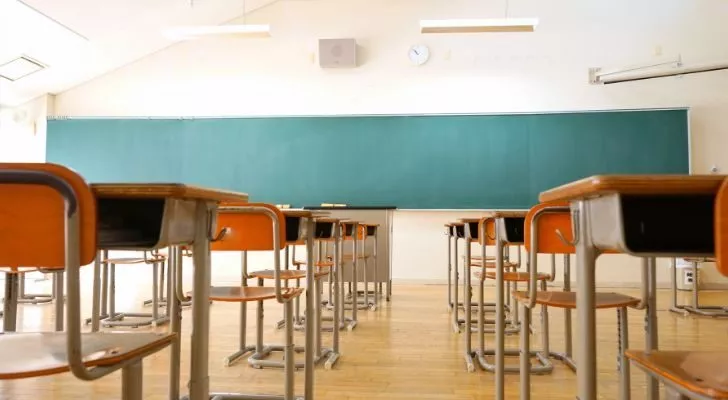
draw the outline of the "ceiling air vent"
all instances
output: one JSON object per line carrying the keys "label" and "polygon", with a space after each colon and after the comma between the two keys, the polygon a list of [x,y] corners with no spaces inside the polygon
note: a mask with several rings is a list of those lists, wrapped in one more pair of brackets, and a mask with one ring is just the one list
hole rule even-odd
{"label": "ceiling air vent", "polygon": [[46,68],[46,65],[29,57],[23,55],[15,59],[0,65],[0,77],[4,78],[11,81],[16,81]]}

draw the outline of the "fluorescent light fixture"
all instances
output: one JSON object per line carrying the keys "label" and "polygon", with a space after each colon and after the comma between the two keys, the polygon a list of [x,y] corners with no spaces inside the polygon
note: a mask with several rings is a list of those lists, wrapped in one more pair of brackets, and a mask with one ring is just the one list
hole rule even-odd
{"label": "fluorescent light fixture", "polygon": [[171,39],[178,40],[182,40],[199,39],[204,37],[217,36],[227,36],[251,38],[263,38],[270,37],[270,25],[221,25],[219,26],[199,26],[177,27],[168,29],[164,31],[164,35]]}
{"label": "fluorescent light fixture", "polygon": [[20,57],[0,65],[0,77],[4,78],[11,81],[16,81],[22,78],[42,70],[47,67],[43,64],[26,56],[20,56]]}
{"label": "fluorescent light fixture", "polygon": [[593,68],[589,71],[591,84],[611,84],[652,79],[708,72],[724,70],[728,70],[728,62],[708,64],[690,67],[678,67],[673,69],[643,72],[633,72],[650,67],[638,68],[631,68],[620,71],[603,72],[598,68]]}
{"label": "fluorescent light fixture", "polygon": [[421,33],[480,33],[503,32],[533,32],[538,24],[538,18],[503,18],[499,19],[455,19],[433,20],[420,20]]}

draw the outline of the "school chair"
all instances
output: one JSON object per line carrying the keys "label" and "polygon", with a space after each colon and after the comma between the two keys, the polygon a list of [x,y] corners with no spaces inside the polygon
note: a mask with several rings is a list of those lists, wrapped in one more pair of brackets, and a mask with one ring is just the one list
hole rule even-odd
{"label": "school chair", "polygon": [[95,261],[97,238],[96,200],[91,189],[79,175],[63,166],[41,163],[31,164],[0,164],[0,236],[0,265],[8,266],[31,265],[46,271],[65,271],[67,279],[66,332],[8,333],[0,335],[0,380],[33,378],[69,372],[81,380],[90,381],[104,377],[118,370],[122,370],[121,388],[123,400],[142,400],[142,360],[170,345],[176,338],[176,334],[162,333],[81,333],[80,267]]}
{"label": "school chair", "polygon": [[684,316],[690,315],[694,315],[710,317],[728,317],[728,307],[715,305],[705,305],[700,303],[699,294],[700,290],[698,276],[699,278],[699,265],[708,262],[715,262],[715,258],[705,257],[686,257],[682,259],[691,264],[691,271],[693,278],[693,283],[691,291],[691,304],[679,304],[677,298],[677,263],[675,258],[672,258],[671,267],[671,306],[670,311],[681,314]]}
{"label": "school chair", "polygon": [[[60,285],[61,293],[62,295],[63,283],[63,275],[57,272],[51,274],[52,291],[50,294],[42,293],[26,293],[26,272],[20,272],[18,279],[19,288],[18,289],[18,304],[45,304],[53,302],[56,297],[56,293]],[[45,276],[43,280],[46,280]]]}
{"label": "school chair", "polygon": [[[157,303],[158,307],[169,307],[168,301],[168,297],[172,290],[171,286],[172,283],[169,277],[172,276],[169,262],[164,262],[159,269],[159,275],[157,287],[152,289],[157,291]],[[182,246],[182,258],[191,258],[192,254],[191,249],[187,246]],[[166,251],[163,249],[157,252],[160,257],[170,258],[171,251]],[[154,302],[154,298],[153,298],[142,301],[144,306],[152,306]],[[180,307],[191,307],[191,300],[188,299],[180,303]]]}
{"label": "school chair", "polygon": [[[530,358],[525,355],[533,353],[529,334],[523,327],[531,323],[532,309],[537,305],[541,305],[541,350],[534,351],[539,358],[560,360],[572,370],[576,371],[577,365],[572,356],[572,326],[571,311],[576,308],[576,292],[570,289],[570,256],[575,253],[575,248],[572,244],[573,238],[571,212],[567,202],[552,202],[538,204],[530,209],[525,219],[525,243],[529,256],[526,274],[527,290],[516,292],[515,297],[520,304],[522,317],[520,366],[521,400],[530,399]],[[628,308],[645,309],[647,293],[643,290],[643,300],[622,294],[609,292],[595,292],[595,309],[616,309],[618,318],[617,338],[618,352],[618,366],[621,380],[628,380],[630,371],[623,355],[629,344],[628,329]],[[538,254],[564,255],[564,281],[562,290],[547,291],[547,281],[553,281],[556,273],[555,262],[551,264],[551,274],[538,273]],[[550,345],[549,308],[559,308],[564,310],[564,352],[552,351]],[[643,265],[643,272],[648,271]]]}
{"label": "school chair", "polygon": [[[473,223],[466,225],[466,238],[471,237],[473,228],[479,230],[478,241],[481,246],[481,259],[486,260],[487,267],[487,247],[495,247],[496,253],[493,268],[495,272],[483,268],[474,275],[479,282],[478,301],[478,346],[477,351],[473,352],[470,337],[465,337],[466,355],[466,365],[470,373],[475,370],[474,360],[483,369],[496,374],[496,383],[501,382],[504,372],[517,373],[520,367],[506,366],[504,357],[518,355],[521,350],[505,348],[504,339],[505,334],[518,333],[520,329],[517,311],[517,307],[509,307],[512,294],[511,285],[517,290],[517,283],[525,281],[525,274],[516,270],[521,262],[521,247],[524,241],[523,222],[526,212],[516,211],[495,211]],[[495,281],[496,299],[494,303],[496,315],[496,322],[493,331],[495,338],[493,348],[486,348],[485,342],[484,297],[484,282],[487,278]],[[548,372],[553,367],[547,359],[535,354],[540,364],[528,369],[538,373]],[[517,262],[514,270],[509,263],[509,249],[513,246],[517,248]],[[489,362],[485,356],[493,356],[494,362]],[[524,328],[530,333],[531,327],[529,323]],[[466,255],[470,257],[470,249],[466,248]],[[547,276],[538,276],[541,281]],[[506,313],[509,308],[512,312]]]}
{"label": "school chair", "polygon": [[[367,227],[364,223],[357,221],[343,221],[343,239],[344,243],[351,242],[351,253],[342,252],[342,268],[348,263],[350,263],[351,279],[349,283],[349,291],[345,304],[349,305],[352,311],[352,320],[357,324],[357,310],[376,310],[375,304],[369,301],[368,295],[364,298],[360,297],[360,293],[365,293],[359,291],[359,276],[360,260],[365,262],[363,271],[364,287],[368,289],[369,283],[369,267],[368,260],[370,256],[366,251]],[[346,248],[343,246],[342,251]]]}
{"label": "school chair", "polygon": [[[241,326],[239,350],[225,360],[228,365],[249,353],[262,353],[267,350],[263,342],[263,302],[273,300],[283,305],[285,324],[285,344],[277,348],[283,351],[284,366],[284,400],[294,400],[294,372],[296,368],[294,357],[295,348],[293,340],[293,300],[305,292],[304,288],[283,287],[284,277],[281,267],[281,251],[286,245],[286,221],[282,211],[272,205],[259,203],[252,203],[244,205],[226,205],[218,209],[217,218],[217,225],[221,233],[211,245],[211,251],[231,251],[240,252],[243,256],[242,261],[243,277],[247,277],[247,251],[273,251],[273,279],[274,287],[256,286],[246,286],[246,279],[242,280],[241,285],[231,286],[211,286],[209,300],[223,302],[240,303],[241,309],[240,322]],[[250,302],[257,302],[256,342],[254,346],[247,346],[245,335],[247,311],[245,305]],[[313,347],[306,350],[306,388],[310,389],[313,382]],[[222,399],[259,399],[261,395],[233,394],[216,396]],[[264,398],[279,397],[265,394]]]}
{"label": "school chair", "polygon": [[[477,324],[480,319],[464,318],[458,318],[459,309],[465,309],[465,301],[460,301],[458,294],[459,274],[459,270],[457,260],[457,253],[458,251],[457,240],[461,238],[464,239],[465,247],[462,261],[464,272],[469,276],[473,268],[484,268],[491,269],[495,268],[495,257],[487,255],[473,255],[470,246],[480,241],[480,229],[478,228],[481,218],[461,218],[455,223],[449,224],[451,228],[451,234],[455,239],[455,275],[453,278],[454,282],[454,296],[458,309],[454,310],[453,323],[456,333],[459,333],[460,326],[464,326],[466,319],[470,321],[470,333],[480,332],[478,326],[472,327],[473,322]],[[464,281],[463,292],[469,295],[470,307],[481,311],[481,306],[476,302],[472,302],[472,290],[470,282],[466,283]],[[506,250],[504,264],[503,268],[510,269],[517,268],[520,262],[510,262],[508,250]],[[482,308],[482,313],[494,311],[495,303],[491,302],[485,302]],[[496,321],[492,319],[482,319],[483,324],[493,325]],[[517,332],[517,327],[508,326],[507,333],[512,333]],[[495,328],[490,326],[484,330],[487,334],[495,332]],[[506,312],[510,312],[510,301],[505,306]],[[507,322],[508,325],[514,325],[510,318]],[[510,294],[510,283],[507,290]],[[472,309],[470,315],[472,317]]]}
{"label": "school chair", "polygon": [[[154,327],[168,323],[170,318],[168,310],[164,315],[160,315],[159,310],[160,306],[159,301],[160,300],[159,291],[160,285],[158,280],[160,276],[159,272],[160,268],[164,271],[167,257],[161,254],[156,250],[144,251],[141,257],[105,258],[101,261],[104,269],[109,275],[104,277],[108,280],[108,297],[101,300],[108,302],[108,314],[105,318],[101,319],[101,325],[105,327],[131,327],[135,328],[143,326],[149,326]],[[116,312],[116,269],[117,265],[139,265],[152,266],[152,309],[150,313],[132,312]],[[172,287],[169,283],[166,288],[167,294],[166,298],[170,296]]]}
{"label": "school chair", "polygon": [[[289,281],[295,281],[297,290],[301,288],[301,280],[307,279],[311,273],[313,282],[310,287],[307,282],[306,289],[307,293],[312,294],[314,298],[311,313],[317,317],[311,322],[318,329],[314,329],[316,340],[314,363],[317,363],[325,358],[331,350],[319,347],[321,343],[321,328],[320,318],[321,312],[320,293],[322,289],[321,280],[330,274],[330,267],[321,267],[314,263],[313,271],[301,270],[299,265],[295,271],[288,268],[289,260],[288,248],[301,242],[308,248],[309,243],[313,252],[314,241],[319,233],[317,229],[311,231],[306,228],[311,219],[315,228],[316,224],[311,211],[285,209],[283,213],[285,218],[286,236],[285,258],[286,268],[280,272],[280,277],[284,282],[285,288],[289,287]],[[248,358],[249,365],[257,368],[272,367],[279,368],[284,367],[283,362],[266,360],[272,353],[278,351],[283,351],[283,346],[268,345],[257,351]],[[275,280],[275,271],[270,269],[256,271],[248,274],[249,278],[258,279],[258,286],[263,286],[265,281]],[[297,314],[294,310],[294,329],[298,328],[305,330],[307,326],[304,322],[305,318],[296,319]],[[262,302],[258,302],[259,309],[257,314],[259,327],[263,324],[263,317]],[[305,352],[305,347],[294,347],[295,352]],[[300,297],[296,297],[293,309],[297,309]],[[295,368],[304,368],[304,363],[297,363]],[[247,271],[247,262],[244,254],[244,271]],[[285,320],[278,326],[285,326]]]}

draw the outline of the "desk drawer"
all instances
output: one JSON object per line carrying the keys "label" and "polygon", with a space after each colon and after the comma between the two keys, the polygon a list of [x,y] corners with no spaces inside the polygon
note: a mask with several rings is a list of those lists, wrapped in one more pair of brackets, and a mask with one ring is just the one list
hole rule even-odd
{"label": "desk drawer", "polygon": [[524,231],[525,217],[514,217],[512,218],[503,218],[503,224],[501,224],[502,229],[500,233],[501,237],[505,239],[505,241],[511,244],[522,244],[524,241]]}
{"label": "desk drawer", "polygon": [[315,230],[314,234],[315,239],[329,239],[333,238],[334,230],[334,222],[324,222],[316,221],[314,230]]}
{"label": "desk drawer", "polygon": [[599,248],[615,250],[637,256],[711,256],[714,251],[714,230],[713,226],[714,208],[714,195],[699,195],[621,196],[617,194],[588,200],[593,243]]}
{"label": "desk drawer", "polygon": [[196,222],[194,218],[195,202],[171,199],[128,199],[100,198],[97,202],[99,231],[99,248],[113,250],[140,250],[164,247],[174,244],[188,244],[193,242]]}
{"label": "desk drawer", "polygon": [[306,230],[306,224],[302,222],[302,217],[285,216],[286,242],[291,243],[296,242],[305,238]]}

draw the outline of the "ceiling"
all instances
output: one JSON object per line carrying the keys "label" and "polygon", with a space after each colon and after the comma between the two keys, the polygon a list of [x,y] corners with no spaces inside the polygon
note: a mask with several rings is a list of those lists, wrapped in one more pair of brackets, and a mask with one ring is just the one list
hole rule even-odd
{"label": "ceiling", "polygon": [[158,51],[174,43],[162,35],[162,29],[172,26],[195,25],[217,25],[239,18],[243,13],[243,4],[247,14],[278,0],[123,0],[111,1],[89,0],[0,0],[0,65],[24,54],[45,64],[48,68],[13,82],[0,77],[0,106],[15,106],[47,93],[58,93]]}

